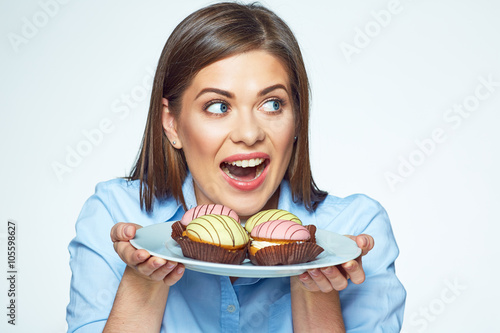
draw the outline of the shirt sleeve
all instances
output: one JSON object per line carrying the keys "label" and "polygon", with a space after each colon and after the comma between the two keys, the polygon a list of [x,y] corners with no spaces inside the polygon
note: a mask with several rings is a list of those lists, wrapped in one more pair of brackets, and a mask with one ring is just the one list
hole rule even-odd
{"label": "shirt sleeve", "polygon": [[125,268],[124,264],[114,250],[110,237],[110,231],[115,222],[106,202],[108,202],[109,191],[105,182],[97,185],[95,194],[90,197],[84,205],[76,223],[76,237],[69,243],[70,265],[72,272],[70,291],[70,302],[67,309],[68,332],[101,332],[110,313],[116,292]]}
{"label": "shirt sleeve", "polygon": [[365,282],[359,285],[354,284],[349,281],[348,287],[340,292],[342,310],[347,332],[355,333],[366,332],[400,332],[402,323],[406,294],[405,290],[395,273],[395,261],[399,254],[399,250],[396,243],[387,213],[383,207],[376,201],[364,195],[356,195],[346,198],[347,203],[340,211],[335,212],[335,217],[325,229],[351,235],[367,234],[373,237],[375,242],[374,248],[361,260],[366,277]]}

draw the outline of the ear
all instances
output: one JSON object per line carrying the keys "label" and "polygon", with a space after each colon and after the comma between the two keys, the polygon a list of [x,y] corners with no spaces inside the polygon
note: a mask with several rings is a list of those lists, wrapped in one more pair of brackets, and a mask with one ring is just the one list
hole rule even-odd
{"label": "ear", "polygon": [[173,114],[169,112],[168,105],[168,101],[166,98],[162,98],[163,109],[162,114],[162,123],[164,131],[168,139],[173,147],[177,149],[182,149],[182,144],[178,136],[176,122],[175,118]]}

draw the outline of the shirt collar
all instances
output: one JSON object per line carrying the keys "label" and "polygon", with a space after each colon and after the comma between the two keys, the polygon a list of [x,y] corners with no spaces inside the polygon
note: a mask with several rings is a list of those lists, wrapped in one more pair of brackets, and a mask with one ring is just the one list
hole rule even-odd
{"label": "shirt collar", "polygon": [[280,195],[278,204],[278,208],[289,212],[295,215],[305,224],[316,224],[315,217],[314,213],[308,212],[303,204],[294,202],[289,182],[286,180],[282,180],[280,187]]}
{"label": "shirt collar", "polygon": [[290,187],[288,181],[284,180],[283,180],[280,185],[280,194],[278,204],[278,208],[283,210],[290,211],[291,207],[292,198],[291,197],[291,192]]}
{"label": "shirt collar", "polygon": [[197,204],[196,198],[194,190],[193,180],[192,176],[190,172],[189,171],[186,177],[182,186],[182,190],[187,209],[190,209],[196,206]]}

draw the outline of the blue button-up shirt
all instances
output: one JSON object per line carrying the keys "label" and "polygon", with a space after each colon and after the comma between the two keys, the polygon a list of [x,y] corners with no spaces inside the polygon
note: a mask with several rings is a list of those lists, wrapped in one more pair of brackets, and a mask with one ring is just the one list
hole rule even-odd
{"label": "blue button-up shirt", "polygon": [[[96,185],[96,193],[87,200],[76,223],[76,236],[69,245],[72,274],[69,304],[67,308],[67,319],[70,332],[101,332],[109,315],[125,266],[114,250],[109,235],[110,230],[116,222],[132,222],[145,226],[163,222],[179,220],[184,213],[182,206],[172,199],[156,202],[152,215],[140,209],[138,181],[116,179]],[[350,283],[346,289],[340,292],[343,318],[348,332],[399,332],[402,321],[406,292],[394,273],[394,263],[398,250],[386,212],[379,203],[363,195],[354,195],[344,198],[330,196],[312,213],[293,201],[288,183],[284,180],[280,187],[279,208],[289,211],[296,215],[306,224],[314,224],[319,228],[343,234],[356,234],[367,233],[374,237],[376,245],[372,251],[362,259],[367,281],[360,285]],[[182,278],[170,289],[163,320],[161,332],[293,332],[291,309],[290,284],[289,278],[238,278],[233,285],[228,277],[213,275],[186,270]],[[183,184],[183,192],[188,208],[197,206],[190,175]]]}

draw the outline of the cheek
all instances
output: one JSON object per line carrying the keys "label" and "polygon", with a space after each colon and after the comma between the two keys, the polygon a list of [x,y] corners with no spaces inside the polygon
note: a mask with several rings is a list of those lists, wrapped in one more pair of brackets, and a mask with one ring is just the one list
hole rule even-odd
{"label": "cheek", "polygon": [[[290,160],[293,149],[294,142],[295,142],[294,138],[296,134],[296,126],[294,118],[292,116],[287,125],[288,126],[284,126],[282,134],[282,142],[283,148],[286,152],[285,153],[287,159]],[[286,166],[288,166],[288,163],[286,163]]]}
{"label": "cheek", "polygon": [[189,163],[189,160],[204,160],[208,157],[214,157],[223,140],[224,137],[220,129],[210,125],[210,122],[204,121],[191,121],[188,126],[182,126],[179,135],[182,141],[184,153]]}
{"label": "cheek", "polygon": [[274,139],[275,145],[285,152],[288,152],[288,148],[290,151],[293,145],[295,133],[295,123],[293,116],[285,119],[271,123],[268,130],[270,134]]}

